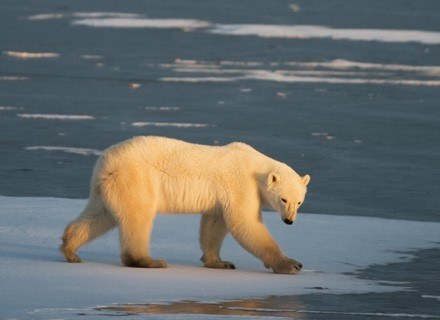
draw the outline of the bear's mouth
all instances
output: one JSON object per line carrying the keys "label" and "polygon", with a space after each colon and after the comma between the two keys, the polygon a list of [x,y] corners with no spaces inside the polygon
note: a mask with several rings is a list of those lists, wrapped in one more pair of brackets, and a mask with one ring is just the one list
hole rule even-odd
{"label": "bear's mouth", "polygon": [[293,224],[293,220],[286,218],[285,219],[284,217],[283,222],[289,225]]}

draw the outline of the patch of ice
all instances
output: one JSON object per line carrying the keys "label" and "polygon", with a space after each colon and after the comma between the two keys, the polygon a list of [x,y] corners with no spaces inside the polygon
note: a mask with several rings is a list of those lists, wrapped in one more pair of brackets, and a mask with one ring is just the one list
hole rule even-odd
{"label": "patch of ice", "polygon": [[228,66],[245,67],[259,67],[264,66],[264,63],[260,62],[246,61],[220,61],[220,65],[224,66]]}
{"label": "patch of ice", "polygon": [[332,140],[336,139],[336,137],[329,134],[325,132],[313,132],[311,133],[312,137],[320,138],[324,140]]}
{"label": "patch of ice", "polygon": [[163,107],[152,106],[148,106],[144,108],[146,109],[144,110],[151,111],[177,111],[181,109],[180,107],[169,107],[161,106]]}
{"label": "patch of ice", "polygon": [[87,156],[92,155],[98,156],[102,154],[102,151],[100,150],[85,148],[70,147],[50,146],[30,146],[25,148],[26,150],[39,151],[61,151],[67,153],[81,155]]}
{"label": "patch of ice", "polygon": [[189,30],[193,29],[206,28],[210,26],[210,23],[206,21],[191,19],[150,19],[137,17],[115,18],[104,18],[99,17],[93,18],[77,19],[72,22],[73,25],[95,27],[99,28],[103,27],[118,28],[147,28],[170,29],[180,29]]}
{"label": "patch of ice", "polygon": [[103,56],[99,55],[83,54],[85,55],[80,55],[81,58],[85,60],[100,60],[104,58]]}
{"label": "patch of ice", "polygon": [[[395,79],[359,78],[353,78],[308,76],[294,75],[289,71],[290,75],[275,71],[265,70],[253,70],[249,71],[226,71],[223,73],[242,73],[242,76],[226,77],[164,77],[159,79],[160,81],[169,82],[198,83],[221,82],[231,82],[243,80],[252,80],[269,81],[283,83],[318,83],[341,84],[356,84],[361,85],[365,84],[388,85],[421,86],[440,86],[440,80],[417,80]],[[183,72],[189,72],[187,70]]]}
{"label": "patch of ice", "polygon": [[43,14],[40,14],[32,15],[27,18],[30,20],[49,20],[62,19],[66,17],[66,15],[61,13],[47,13]]}
{"label": "patch of ice", "polygon": [[29,80],[29,77],[19,76],[0,76],[0,81],[22,81]]}
{"label": "patch of ice", "polygon": [[[369,63],[344,60],[335,60],[328,62],[285,62],[276,69],[267,69],[257,68],[265,65],[257,62],[244,62],[224,61],[219,63],[191,60],[176,60],[174,64],[159,64],[163,68],[170,69],[177,73],[184,73],[197,75],[191,77],[185,76],[165,77],[160,79],[161,81],[172,82],[200,83],[217,82],[228,82],[248,80],[254,80],[293,83],[317,83],[352,84],[365,85],[363,84],[418,86],[440,86],[440,67],[434,66],[419,66]],[[202,76],[199,74],[207,74]]]}
{"label": "patch of ice", "polygon": [[397,71],[404,71],[417,72],[422,73],[426,75],[436,76],[440,76],[440,66],[417,66],[409,65],[387,64],[370,63],[364,62],[353,61],[341,59],[336,59],[328,62],[284,62],[283,65],[297,67],[315,68],[319,68],[344,69],[342,70],[351,69],[374,70]]}
{"label": "patch of ice", "polygon": [[27,18],[34,21],[43,20],[61,19],[65,18],[70,19],[73,25],[93,27],[101,28],[105,27],[110,28],[147,28],[170,29],[175,29],[190,30],[210,27],[211,23],[207,21],[192,19],[149,19],[142,15],[134,13],[106,12],[78,12],[71,14],[51,13],[32,15]]}
{"label": "patch of ice", "polygon": [[140,83],[136,83],[132,82],[133,83],[129,83],[130,90],[131,89],[135,89],[133,90],[138,89],[142,86],[141,85]]}
{"label": "patch of ice", "polygon": [[289,5],[289,9],[293,12],[296,13],[301,11],[300,5],[295,3]]}
{"label": "patch of ice", "polygon": [[134,122],[130,124],[135,127],[143,127],[147,126],[162,127],[170,127],[191,128],[199,128],[212,126],[208,124],[192,123],[180,123],[160,122]]}
{"label": "patch of ice", "polygon": [[342,84],[361,84],[394,85],[419,86],[440,86],[440,80],[429,80],[397,79],[355,78],[331,77],[307,76],[300,76],[285,74],[281,72],[265,70],[255,70],[242,77],[245,79],[261,80],[285,83],[319,83]]}
{"label": "patch of ice", "polygon": [[163,77],[158,80],[165,82],[174,82],[195,83],[204,83],[227,82],[231,82],[239,80],[239,78],[227,77]]}
{"label": "patch of ice", "polygon": [[112,232],[81,249],[79,253],[84,262],[80,264],[61,263],[62,259],[58,252],[59,238],[66,224],[77,216],[85,206],[86,200],[9,197],[0,196],[0,260],[0,281],[2,288],[0,295],[0,309],[4,318],[44,319],[47,314],[29,315],[29,311],[36,310],[89,308],[90,306],[133,303],[174,301],[178,300],[217,301],[262,297],[273,295],[290,295],[316,293],[316,288],[326,288],[324,292],[336,294],[397,291],[406,289],[400,283],[381,285],[381,279],[373,280],[356,278],[356,271],[377,264],[398,263],[405,252],[439,247],[440,223],[392,220],[364,217],[352,217],[325,215],[301,214],[294,225],[289,227],[283,224],[276,213],[264,213],[264,221],[286,254],[302,262],[306,270],[295,276],[273,274],[265,269],[259,261],[245,251],[229,237],[225,241],[222,254],[225,259],[235,262],[238,270],[215,270],[201,267],[198,240],[199,217],[194,215],[158,215],[152,235],[151,251],[153,256],[166,258],[171,263],[168,269],[138,269],[121,267],[119,261],[119,242],[117,232]]}
{"label": "patch of ice", "polygon": [[0,106],[0,111],[10,111],[19,109],[17,107],[9,106]]}
{"label": "patch of ice", "polygon": [[4,51],[3,53],[7,56],[20,59],[32,59],[51,58],[56,58],[60,57],[60,54],[51,52],[43,53],[28,52],[8,51]]}
{"label": "patch of ice", "polygon": [[177,58],[176,60],[175,58],[175,62],[176,64],[191,65],[197,65],[200,63],[196,60],[192,60],[184,59]]}
{"label": "patch of ice", "polygon": [[422,295],[422,298],[427,299],[433,299],[439,301],[440,301],[440,296],[428,295]]}
{"label": "patch of ice", "polygon": [[21,118],[32,119],[38,119],[59,120],[92,120],[96,119],[92,116],[88,115],[74,115],[54,114],[17,114],[17,116]]}
{"label": "patch of ice", "polygon": [[137,14],[130,13],[108,12],[76,12],[71,14],[59,13],[47,13],[32,15],[27,18],[30,20],[53,20],[67,18],[73,18],[71,17],[78,18],[134,18],[140,16]]}
{"label": "patch of ice", "polygon": [[131,13],[109,12],[76,12],[72,14],[73,17],[80,18],[128,18],[126,19],[140,17],[140,15],[139,14]]}
{"label": "patch of ice", "polygon": [[208,31],[215,34],[242,36],[256,36],[266,38],[280,38],[303,39],[315,39],[328,38],[336,40],[369,41],[375,41],[397,43],[413,42],[431,45],[435,45],[440,44],[440,32],[432,31],[410,30],[374,29],[341,29],[333,28],[316,25],[275,25],[253,24],[218,24]]}
{"label": "patch of ice", "polygon": [[[209,32],[215,34],[245,36],[255,36],[267,38],[317,39],[328,38],[336,40],[369,41],[375,41],[397,43],[413,42],[431,45],[435,45],[440,44],[440,32],[434,31],[413,30],[337,28],[315,25],[276,25],[254,24],[215,24],[208,21],[193,19],[151,19],[139,14],[111,12],[78,12],[72,14],[50,13],[29,16],[28,19],[33,20],[42,20],[70,18],[73,25],[93,27],[126,28],[156,28],[167,29],[174,28],[186,30],[205,29]],[[291,11],[296,12],[300,11],[300,6],[292,3],[289,7]]]}

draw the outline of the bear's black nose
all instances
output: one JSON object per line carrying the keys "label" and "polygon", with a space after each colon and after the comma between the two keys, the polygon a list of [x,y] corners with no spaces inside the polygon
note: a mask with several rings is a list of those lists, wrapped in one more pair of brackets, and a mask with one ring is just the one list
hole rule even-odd
{"label": "bear's black nose", "polygon": [[285,223],[289,225],[293,224],[293,221],[287,218],[286,218],[282,221]]}

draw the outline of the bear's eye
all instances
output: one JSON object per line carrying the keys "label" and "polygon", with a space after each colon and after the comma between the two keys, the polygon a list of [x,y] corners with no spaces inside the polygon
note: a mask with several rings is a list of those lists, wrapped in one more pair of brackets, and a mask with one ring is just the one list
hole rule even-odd
{"label": "bear's eye", "polygon": [[298,206],[302,205],[301,204],[301,202],[298,202]]}
{"label": "bear's eye", "polygon": [[281,200],[283,203],[287,203],[287,200],[285,198],[281,198]]}

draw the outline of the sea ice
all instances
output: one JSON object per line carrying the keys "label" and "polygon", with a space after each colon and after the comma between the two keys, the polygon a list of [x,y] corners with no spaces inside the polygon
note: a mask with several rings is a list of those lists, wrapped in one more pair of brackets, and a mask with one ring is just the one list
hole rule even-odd
{"label": "sea ice", "polygon": [[439,247],[440,223],[391,220],[375,218],[309,214],[300,214],[295,224],[289,227],[283,224],[276,213],[265,213],[263,218],[285,253],[303,263],[305,270],[295,276],[273,274],[264,268],[261,262],[245,251],[230,237],[226,239],[222,253],[223,258],[235,262],[238,270],[214,270],[201,267],[198,234],[199,217],[195,215],[161,215],[157,217],[152,236],[152,255],[159,258],[166,258],[171,266],[166,269],[137,269],[121,267],[119,260],[119,246],[117,232],[113,231],[78,251],[84,262],[80,264],[65,263],[58,251],[61,235],[66,224],[77,216],[86,204],[85,200],[49,198],[29,198],[0,196],[0,281],[2,288],[0,295],[0,308],[4,318],[34,318],[36,310],[49,309],[66,310],[70,308],[85,308],[116,303],[152,303],[182,300],[213,301],[262,297],[273,295],[290,295],[314,293],[320,288],[325,288],[325,292],[339,294],[405,290],[405,284],[397,283],[381,284],[381,279],[371,280],[356,278],[356,272],[373,264],[386,264],[410,258],[409,251]]}

